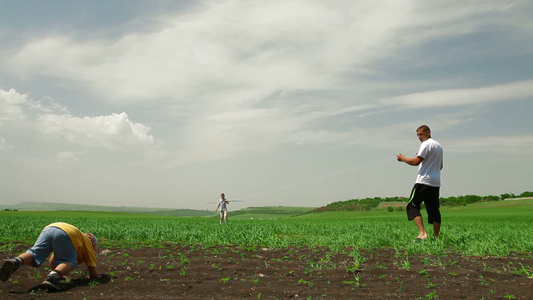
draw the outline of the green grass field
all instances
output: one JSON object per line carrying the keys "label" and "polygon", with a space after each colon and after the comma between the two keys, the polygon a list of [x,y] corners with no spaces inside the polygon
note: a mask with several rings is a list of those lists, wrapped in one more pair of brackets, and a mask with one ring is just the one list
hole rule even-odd
{"label": "green grass field", "polygon": [[423,253],[438,254],[452,250],[459,251],[465,255],[494,256],[507,256],[519,253],[530,255],[533,251],[533,200],[490,202],[470,205],[466,207],[442,207],[443,221],[440,239],[434,241],[412,242],[417,233],[414,223],[406,221],[405,213],[397,211],[389,212],[385,209],[362,211],[327,212],[300,215],[305,209],[288,208],[284,213],[283,208],[268,208],[262,216],[259,209],[233,217],[229,212],[230,222],[226,224],[218,224],[218,218],[187,218],[131,213],[63,211],[45,212],[0,211],[0,242],[5,243],[4,247],[17,243],[32,244],[44,226],[50,223],[59,221],[71,223],[85,232],[91,232],[97,235],[102,243],[129,246],[133,245],[158,247],[164,242],[169,242],[209,246],[230,244],[245,247],[268,247],[279,248],[291,246],[311,247],[322,246],[336,250],[364,248],[391,248],[403,253]]}
{"label": "green grass field", "polygon": [[232,219],[246,220],[247,219],[276,219],[292,217],[304,214],[308,212],[314,208],[306,207],[289,207],[285,206],[283,207],[251,207],[239,210],[234,212],[230,212]]}

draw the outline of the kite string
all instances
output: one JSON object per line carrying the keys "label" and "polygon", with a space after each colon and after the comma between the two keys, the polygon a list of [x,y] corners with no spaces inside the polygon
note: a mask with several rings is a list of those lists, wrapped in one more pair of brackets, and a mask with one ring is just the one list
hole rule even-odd
{"label": "kite string", "polygon": [[336,171],[326,174],[317,177],[288,184],[280,187],[255,194],[246,198],[252,198],[275,192],[297,186],[310,183],[319,181],[327,178],[349,173],[363,169],[387,163],[396,159],[390,157],[386,157],[379,160],[374,161],[365,163],[352,167]]}

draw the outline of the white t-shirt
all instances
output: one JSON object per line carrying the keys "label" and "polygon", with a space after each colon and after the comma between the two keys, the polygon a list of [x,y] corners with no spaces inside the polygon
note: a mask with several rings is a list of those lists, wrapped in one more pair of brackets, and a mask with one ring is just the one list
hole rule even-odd
{"label": "white t-shirt", "polygon": [[220,208],[221,212],[223,210],[227,210],[226,204],[227,206],[227,204],[225,199],[221,198],[220,201]]}
{"label": "white t-shirt", "polygon": [[417,156],[424,158],[423,162],[419,165],[418,172],[416,183],[422,184],[435,187],[440,187],[441,183],[440,176],[440,171],[442,167],[443,163],[443,148],[438,142],[431,138],[421,143]]}

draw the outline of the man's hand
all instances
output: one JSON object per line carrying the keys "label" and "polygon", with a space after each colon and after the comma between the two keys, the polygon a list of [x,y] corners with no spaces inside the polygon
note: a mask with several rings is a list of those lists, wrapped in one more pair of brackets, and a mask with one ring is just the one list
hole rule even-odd
{"label": "man's hand", "polygon": [[409,165],[414,166],[418,166],[424,159],[423,157],[417,156],[413,158],[408,158],[403,155],[403,154],[399,154],[398,153],[397,158],[398,161],[407,163]]}
{"label": "man's hand", "polygon": [[405,157],[404,155],[400,153],[400,154],[397,155],[397,160],[400,162],[404,161]]}
{"label": "man's hand", "polygon": [[96,267],[90,267],[89,265],[88,270],[89,274],[89,278],[93,280],[97,280],[99,278],[99,274]]}

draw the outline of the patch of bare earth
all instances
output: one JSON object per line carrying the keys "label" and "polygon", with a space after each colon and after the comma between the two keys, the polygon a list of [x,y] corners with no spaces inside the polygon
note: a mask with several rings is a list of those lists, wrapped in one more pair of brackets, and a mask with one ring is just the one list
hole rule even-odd
{"label": "patch of bare earth", "polygon": [[[295,248],[273,249],[257,247],[243,248],[223,245],[209,248],[168,243],[159,247],[135,246],[99,248],[98,269],[102,275],[100,279],[92,282],[83,277],[84,266],[78,266],[63,283],[63,290],[53,293],[38,288],[48,270],[42,266],[37,269],[24,265],[6,282],[0,282],[0,299],[48,299],[59,297],[77,299],[222,299],[294,299],[301,298],[324,299],[527,299],[533,299],[533,279],[529,278],[533,260],[532,256],[516,255],[509,257],[465,257],[454,251],[441,256],[427,255],[409,255],[389,249],[359,249],[360,257],[355,259],[346,253],[337,253],[324,248]],[[0,258],[11,257],[24,251],[28,247],[17,246],[8,253],[1,253]]]}

